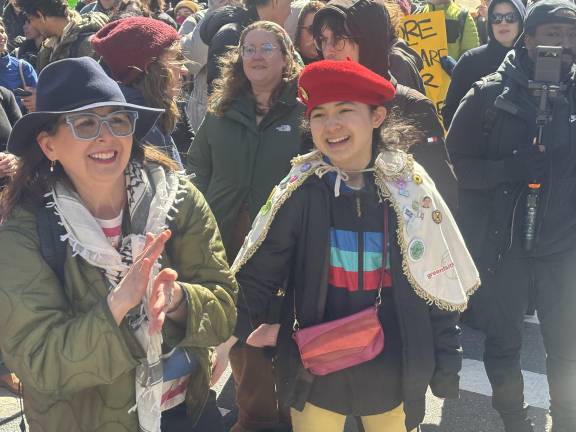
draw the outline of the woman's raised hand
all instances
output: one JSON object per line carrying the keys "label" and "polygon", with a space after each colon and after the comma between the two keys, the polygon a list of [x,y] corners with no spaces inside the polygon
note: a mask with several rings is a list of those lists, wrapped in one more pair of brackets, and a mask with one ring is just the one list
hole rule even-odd
{"label": "woman's raised hand", "polygon": [[146,236],[146,242],[142,252],[137,257],[130,268],[127,273],[117,286],[110,292],[107,299],[108,305],[118,325],[122,320],[129,310],[138,305],[146,293],[152,267],[163,252],[165,244],[171,236],[171,230],[166,230],[155,236],[149,233]]}
{"label": "woman's raised hand", "polygon": [[161,330],[167,313],[178,310],[182,303],[184,294],[179,284],[176,283],[178,276],[177,272],[170,268],[165,268],[156,276],[153,283],[153,287],[149,302],[148,313],[148,317],[150,322],[149,333],[153,334]]}

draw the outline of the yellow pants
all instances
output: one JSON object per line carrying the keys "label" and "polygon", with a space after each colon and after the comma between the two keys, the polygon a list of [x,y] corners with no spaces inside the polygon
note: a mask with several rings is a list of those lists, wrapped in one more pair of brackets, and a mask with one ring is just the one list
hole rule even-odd
{"label": "yellow pants", "polygon": [[[292,408],[291,411],[292,424],[294,432],[343,432],[346,418],[347,416],[326,410],[306,402],[303,412]],[[361,417],[362,423],[366,432],[406,432],[405,423],[405,416],[402,403],[397,408],[381,414]]]}

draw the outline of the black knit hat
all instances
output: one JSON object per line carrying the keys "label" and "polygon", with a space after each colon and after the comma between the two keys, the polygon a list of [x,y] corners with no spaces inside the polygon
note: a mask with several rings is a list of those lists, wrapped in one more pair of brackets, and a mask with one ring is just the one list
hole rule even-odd
{"label": "black knit hat", "polygon": [[576,6],[571,0],[541,0],[528,7],[524,23],[524,30],[518,39],[515,46],[521,48],[524,44],[524,37],[528,31],[532,31],[537,27],[543,24],[556,23],[576,24]]}

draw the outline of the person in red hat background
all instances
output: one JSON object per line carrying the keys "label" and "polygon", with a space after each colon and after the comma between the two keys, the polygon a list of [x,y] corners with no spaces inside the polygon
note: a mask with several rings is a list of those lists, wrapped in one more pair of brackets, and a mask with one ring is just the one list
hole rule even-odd
{"label": "person in red hat background", "polygon": [[[171,136],[180,117],[180,113],[176,102],[182,85],[184,59],[182,55],[177,31],[169,25],[154,18],[140,17],[130,17],[111,22],[92,37],[92,45],[113,78],[121,84],[121,88],[128,101],[154,108],[163,108],[164,112],[158,122],[143,140],[159,148],[174,159],[178,164],[182,165],[177,146]],[[190,143],[182,143],[186,149]]]}
{"label": "person in red hat background", "polygon": [[[469,295],[479,286],[478,273],[447,206],[424,169],[405,152],[395,149],[401,141],[417,140],[417,130],[389,116],[385,104],[395,96],[395,88],[388,80],[353,61],[321,61],[306,66],[299,79],[299,94],[306,107],[306,117],[316,150],[294,159],[291,171],[274,189],[254,223],[231,269],[240,286],[237,326],[227,345],[239,340],[253,347],[277,347],[280,400],[289,404],[294,432],[343,432],[346,416],[360,417],[366,432],[404,432],[416,429],[424,417],[426,391],[429,385],[436,396],[457,398],[461,357],[457,312],[465,309]],[[280,319],[274,323],[255,325],[265,317],[271,300],[281,286],[285,294]],[[355,346],[356,351],[373,353],[366,357],[338,357],[339,365],[326,359],[339,355],[329,348]],[[373,338],[359,343],[349,326],[341,329],[342,319],[364,329],[376,329]],[[308,346],[299,334],[303,331],[323,334]],[[372,313],[369,323],[363,317]],[[324,353],[321,359],[313,352]]]}

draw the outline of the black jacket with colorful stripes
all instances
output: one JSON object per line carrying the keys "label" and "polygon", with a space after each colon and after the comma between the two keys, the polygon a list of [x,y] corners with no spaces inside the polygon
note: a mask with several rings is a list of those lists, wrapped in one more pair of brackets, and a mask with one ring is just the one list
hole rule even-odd
{"label": "black jacket with colorful stripes", "polygon": [[[334,199],[334,192],[327,182],[312,175],[280,208],[262,245],[236,275],[240,288],[238,307],[238,320],[234,335],[244,341],[258,323],[266,322],[268,308],[280,288],[284,287],[285,295],[280,316],[281,325],[277,348],[280,400],[301,411],[308,399],[314,378],[302,365],[297,347],[292,338],[294,298],[301,329],[323,322],[328,294],[330,251],[330,201]],[[423,421],[425,410],[425,394],[429,384],[435,396],[457,398],[462,357],[457,313],[444,311],[428,304],[416,294],[403,273],[401,254],[396,233],[397,225],[395,212],[390,206],[388,220],[390,239],[390,261],[392,281],[392,296],[396,309],[402,342],[402,393],[407,429],[412,430]],[[380,199],[374,190],[373,200]]]}

